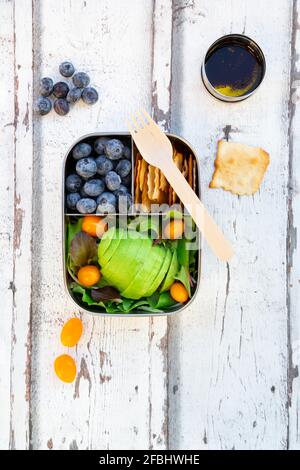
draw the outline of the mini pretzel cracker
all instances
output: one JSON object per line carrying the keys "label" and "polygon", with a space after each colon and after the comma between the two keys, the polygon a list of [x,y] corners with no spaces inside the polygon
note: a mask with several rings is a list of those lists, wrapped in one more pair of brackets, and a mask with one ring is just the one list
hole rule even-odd
{"label": "mini pretzel cracker", "polygon": [[139,180],[141,164],[141,160],[138,160],[136,163],[135,176],[135,203],[139,203],[140,201],[141,194]]}
{"label": "mini pretzel cracker", "polygon": [[141,163],[139,179],[140,191],[144,190],[143,189],[145,178],[145,174],[147,173],[148,169],[148,163],[143,159],[142,158]]}
{"label": "mini pretzel cracker", "polygon": [[240,195],[250,195],[255,193],[259,188],[266,170],[269,164],[269,154],[261,148],[222,140],[218,144],[217,156],[215,162],[215,169],[212,180],[209,186],[212,188],[222,188],[235,194]]}
{"label": "mini pretzel cracker", "polygon": [[196,191],[197,179],[197,167],[195,159],[193,162],[193,190]]}
{"label": "mini pretzel cracker", "polygon": [[151,165],[149,165],[148,168],[147,187],[148,185],[148,196],[149,200],[153,200],[154,199],[153,195],[155,190],[155,167]]}
{"label": "mini pretzel cracker", "polygon": [[193,185],[193,159],[192,155],[189,156],[188,165],[188,181],[190,186],[192,187]]}

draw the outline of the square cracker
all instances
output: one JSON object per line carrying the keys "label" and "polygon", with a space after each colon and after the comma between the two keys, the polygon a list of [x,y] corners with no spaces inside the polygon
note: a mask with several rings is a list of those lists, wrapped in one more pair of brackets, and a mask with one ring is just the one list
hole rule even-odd
{"label": "square cracker", "polygon": [[269,154],[260,148],[232,142],[221,140],[218,144],[217,156],[215,162],[215,169],[212,180],[209,186],[212,188],[222,188],[235,194],[240,195],[250,195],[255,193],[259,188],[266,170],[269,164]]}

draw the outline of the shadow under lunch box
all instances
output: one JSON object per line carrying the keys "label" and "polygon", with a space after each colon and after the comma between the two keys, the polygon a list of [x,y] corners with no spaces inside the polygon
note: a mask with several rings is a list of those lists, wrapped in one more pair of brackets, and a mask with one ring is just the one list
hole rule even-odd
{"label": "shadow under lunch box", "polygon": [[[78,279],[69,272],[68,256],[70,245],[68,231],[72,231],[68,227],[73,226],[86,215],[94,215],[107,217],[107,214],[96,213],[90,214],[79,213],[77,209],[73,210],[67,207],[66,202],[67,193],[66,186],[66,180],[67,176],[74,174],[76,165],[79,160],[74,158],[72,153],[75,146],[81,143],[87,143],[93,148],[95,140],[99,138],[118,139],[130,150],[130,156],[128,151],[127,159],[131,161],[131,181],[130,186],[133,203],[138,197],[135,191],[136,172],[139,164],[142,159],[129,133],[116,132],[95,132],[81,137],[71,146],[66,155],[63,162],[62,218],[63,230],[63,262],[64,280],[66,289],[75,304],[85,311],[94,315],[109,316],[137,316],[141,317],[167,315],[171,315],[180,312],[190,305],[197,293],[200,281],[200,258],[201,254],[200,243],[200,237],[198,229],[194,226],[193,227],[196,234],[195,238],[193,251],[194,267],[193,276],[190,276],[192,288],[191,295],[188,301],[163,309],[147,307],[145,310],[139,309],[139,306],[127,312],[123,311],[108,312],[102,306],[96,305],[89,305],[77,291],[83,290],[83,287],[79,285]],[[195,192],[200,198],[199,175],[199,169],[198,160],[195,152],[187,141],[182,138],[167,132],[167,135],[180,158],[182,157],[183,165],[182,171],[185,175],[187,179],[191,178]],[[142,211],[128,212],[128,218],[140,217],[145,218],[155,215],[163,217],[165,213],[159,211],[159,215],[154,212],[143,212]],[[100,157],[93,150],[90,156],[91,158]],[[120,214],[116,209],[115,214],[109,214],[109,216],[118,216]],[[169,199],[172,199],[171,188],[169,188]],[[173,198],[176,199],[177,195],[173,192]],[[77,283],[74,290],[74,282]],[[155,171],[154,166],[151,171]],[[183,216],[188,216],[187,212]],[[176,162],[175,155],[173,160]]]}

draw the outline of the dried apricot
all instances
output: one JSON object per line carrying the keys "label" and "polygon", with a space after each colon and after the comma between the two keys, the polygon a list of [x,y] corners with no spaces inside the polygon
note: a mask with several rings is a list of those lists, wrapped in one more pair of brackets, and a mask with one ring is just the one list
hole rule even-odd
{"label": "dried apricot", "polygon": [[77,276],[78,276],[79,283],[86,287],[90,287],[98,283],[101,277],[101,275],[100,271],[98,267],[93,265],[86,265],[88,266],[81,267],[78,272]]}
{"label": "dried apricot", "polygon": [[175,240],[173,239],[177,239],[182,238],[182,236],[184,232],[184,221],[176,219],[174,219],[167,224],[164,231],[165,238]]}
{"label": "dried apricot", "polygon": [[83,231],[94,237],[96,237],[101,238],[105,231],[107,231],[108,227],[106,222],[100,217],[99,216],[89,215],[90,216],[86,216],[83,218],[82,227],[82,231]]}
{"label": "dried apricot", "polygon": [[170,293],[172,298],[176,301],[180,303],[183,303],[187,301],[189,297],[188,291],[187,290],[183,284],[179,282],[174,282],[176,283],[173,283],[170,289]]}
{"label": "dried apricot", "polygon": [[65,382],[69,383],[73,382],[76,376],[76,365],[74,360],[71,356],[64,354],[65,355],[58,356],[55,360],[54,364],[54,368],[55,372],[59,379]]}
{"label": "dried apricot", "polygon": [[74,318],[69,319],[64,325],[61,332],[61,336],[60,336],[62,344],[67,347],[71,347],[75,346],[78,342],[82,334],[83,328],[82,321],[78,318],[74,317]]}

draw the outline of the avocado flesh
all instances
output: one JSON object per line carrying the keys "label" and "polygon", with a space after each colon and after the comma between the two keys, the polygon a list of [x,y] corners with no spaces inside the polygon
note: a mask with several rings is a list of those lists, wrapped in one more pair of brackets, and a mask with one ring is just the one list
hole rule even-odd
{"label": "avocado flesh", "polygon": [[[158,273],[164,261],[165,257],[164,249],[157,246],[153,247],[151,241],[151,246],[149,252],[144,254],[144,258],[143,263],[138,271],[136,275],[132,280],[126,289],[121,293],[123,297],[135,299],[138,299],[146,295],[149,289],[149,284],[152,284]],[[159,267],[156,266],[159,264]]]}
{"label": "avocado flesh", "polygon": [[98,255],[99,261],[101,258],[101,262],[103,262],[104,256],[110,245],[113,240],[115,239],[116,235],[116,229],[117,228],[113,227],[103,234],[103,235],[99,244],[98,249]]}
{"label": "avocado flesh", "polygon": [[171,262],[172,258],[172,254],[171,250],[167,249],[165,249],[166,251],[166,255],[164,259],[163,263],[158,273],[151,286],[148,290],[144,295],[147,296],[151,296],[157,290],[159,286],[162,282],[165,277],[167,272],[168,272]]}
{"label": "avocado flesh", "polygon": [[167,273],[164,281],[160,290],[163,292],[169,290],[169,289],[173,283],[176,275],[178,271],[179,267],[176,250],[174,250],[172,258],[169,269]]}
{"label": "avocado flesh", "polygon": [[152,243],[150,239],[145,239],[141,238],[136,240],[128,239],[121,240],[120,244],[110,260],[101,270],[103,276],[109,283],[111,285],[115,287],[121,292],[126,289],[129,284],[138,271],[143,260],[144,256],[143,254]]}
{"label": "avocado flesh", "polygon": [[99,263],[101,267],[105,266],[109,261],[110,260],[117,249],[119,245],[121,240],[126,238],[127,234],[127,232],[121,229],[115,230],[117,229],[111,229],[115,231],[111,234],[110,242],[105,248],[105,250],[103,254],[100,253],[100,248],[102,241],[101,241],[99,246],[98,253]]}

